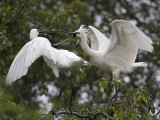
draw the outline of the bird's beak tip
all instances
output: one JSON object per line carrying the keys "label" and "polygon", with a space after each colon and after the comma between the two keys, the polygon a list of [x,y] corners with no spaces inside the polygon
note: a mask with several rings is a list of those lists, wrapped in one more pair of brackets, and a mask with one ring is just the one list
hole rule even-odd
{"label": "bird's beak tip", "polygon": [[68,33],[73,35],[73,37],[76,37],[77,33],[78,32],[70,32]]}

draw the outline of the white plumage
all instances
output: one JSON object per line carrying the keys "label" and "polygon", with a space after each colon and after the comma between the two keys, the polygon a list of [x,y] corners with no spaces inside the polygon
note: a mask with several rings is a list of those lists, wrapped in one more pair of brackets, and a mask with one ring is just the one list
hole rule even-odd
{"label": "white plumage", "polygon": [[[112,30],[111,34],[110,39],[106,37],[98,30],[92,26],[86,26],[82,25],[76,32],[75,30],[76,38],[78,38],[79,39],[82,49],[86,52],[90,59],[91,63],[95,65],[105,72],[107,73],[112,72],[113,76],[118,77],[120,73],[127,73],[132,72],[135,68],[140,67],[146,67],[147,65],[146,63],[142,62],[138,62],[134,63],[137,55],[138,49],[139,48],[146,51],[151,52],[153,51],[152,40],[146,35],[138,28],[134,25],[127,21],[123,20],[116,20],[112,22]],[[92,42],[90,47],[89,48],[88,41]]]}
{"label": "white plumage", "polygon": [[26,44],[19,52],[16,56],[12,63],[6,78],[6,84],[10,84],[23,76],[27,74],[28,68],[35,60],[41,56],[43,56],[46,63],[53,71],[57,79],[58,77],[59,79],[59,71],[64,70],[69,70],[74,67],[77,67],[81,65],[85,65],[88,63],[80,57],[73,53],[66,50],[58,50],[52,47],[48,39],[47,39],[43,37],[38,37],[39,33],[37,29],[32,29],[30,33],[30,37],[31,41]]}

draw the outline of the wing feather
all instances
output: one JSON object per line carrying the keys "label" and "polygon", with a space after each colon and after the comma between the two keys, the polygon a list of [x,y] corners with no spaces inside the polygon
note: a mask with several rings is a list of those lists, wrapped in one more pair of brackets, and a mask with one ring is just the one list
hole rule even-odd
{"label": "wing feather", "polygon": [[106,50],[109,44],[109,39],[97,29],[95,27],[91,26],[89,26],[89,27],[91,31],[90,37],[91,43],[91,49],[98,50],[98,51],[102,51]]}
{"label": "wing feather", "polygon": [[50,59],[55,62],[56,60],[55,56],[53,52],[51,52],[52,47],[49,41],[48,40],[48,39],[42,37],[38,37],[33,40],[27,43],[19,52],[16,56],[12,63],[8,73],[7,76],[6,80],[6,84],[9,84],[15,81],[23,76],[27,74],[28,68],[36,59],[43,55],[44,56],[48,58],[49,59]]}
{"label": "wing feather", "polygon": [[107,50],[106,51],[106,56],[107,56],[113,59],[118,61],[120,66],[126,69],[128,69],[132,66],[135,61],[137,55],[138,49],[139,48],[143,50],[145,50],[151,52],[153,51],[153,47],[152,45],[153,43],[151,39],[143,33],[140,29],[128,22],[124,20],[114,20],[112,24],[112,29],[109,46]]}

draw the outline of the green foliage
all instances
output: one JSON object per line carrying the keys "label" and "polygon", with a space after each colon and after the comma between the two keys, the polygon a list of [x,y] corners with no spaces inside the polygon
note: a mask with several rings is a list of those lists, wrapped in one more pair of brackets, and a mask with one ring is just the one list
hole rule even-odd
{"label": "green foliage", "polygon": [[[115,80],[109,81],[110,77],[105,77],[107,78],[102,78],[101,82],[98,82],[101,84],[99,84],[104,90],[107,89],[107,85],[112,85],[113,88],[114,84],[116,87],[117,85],[120,90],[120,94],[124,95],[122,96],[118,96],[118,98],[117,99],[110,102],[110,103],[103,106],[100,106],[98,110],[100,112],[104,112],[108,113],[108,115],[112,116],[116,119],[139,119],[137,120],[142,119],[150,119],[154,118],[149,111],[149,110],[151,103],[152,100],[150,99],[153,97],[151,93],[148,92],[146,88],[137,88],[133,90],[129,90],[129,88],[125,85],[123,80],[119,81],[113,81]],[[151,111],[153,115],[155,112],[155,108],[153,107],[151,107]]]}

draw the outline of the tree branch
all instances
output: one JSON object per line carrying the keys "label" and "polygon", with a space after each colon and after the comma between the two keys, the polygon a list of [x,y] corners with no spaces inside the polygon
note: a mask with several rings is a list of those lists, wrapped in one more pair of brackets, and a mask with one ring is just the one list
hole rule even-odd
{"label": "tree branch", "polygon": [[159,113],[160,115],[160,109],[156,108],[158,110],[159,110],[156,114],[155,116],[157,116]]}
{"label": "tree branch", "polygon": [[40,26],[42,26],[42,24],[36,21],[35,21],[32,19],[28,17],[25,18],[27,19],[31,22]]}
{"label": "tree branch", "polygon": [[[112,119],[114,118],[110,116],[103,112],[98,112],[95,114],[94,115],[90,113],[86,114],[81,114],[76,112],[72,112],[71,114],[71,112],[63,111],[59,111],[57,112],[52,110],[50,113],[54,115],[58,115],[56,116],[60,115],[64,115],[65,114],[70,115],[74,115],[81,118],[88,118],[89,120],[93,120],[99,115],[103,115],[104,118],[108,118]],[[92,116],[93,116],[93,117],[92,118]]]}
{"label": "tree branch", "polygon": [[54,115],[60,115],[69,114],[67,115],[71,114],[81,118],[87,118],[91,119],[91,116],[88,114],[80,114],[76,112],[72,112],[72,113],[65,111],[59,111],[57,112],[52,110],[51,113]]}
{"label": "tree branch", "polygon": [[109,118],[112,119],[114,118],[110,116],[103,112],[99,112],[97,113],[93,116],[92,120],[94,120],[97,116],[102,114],[105,118]]}

